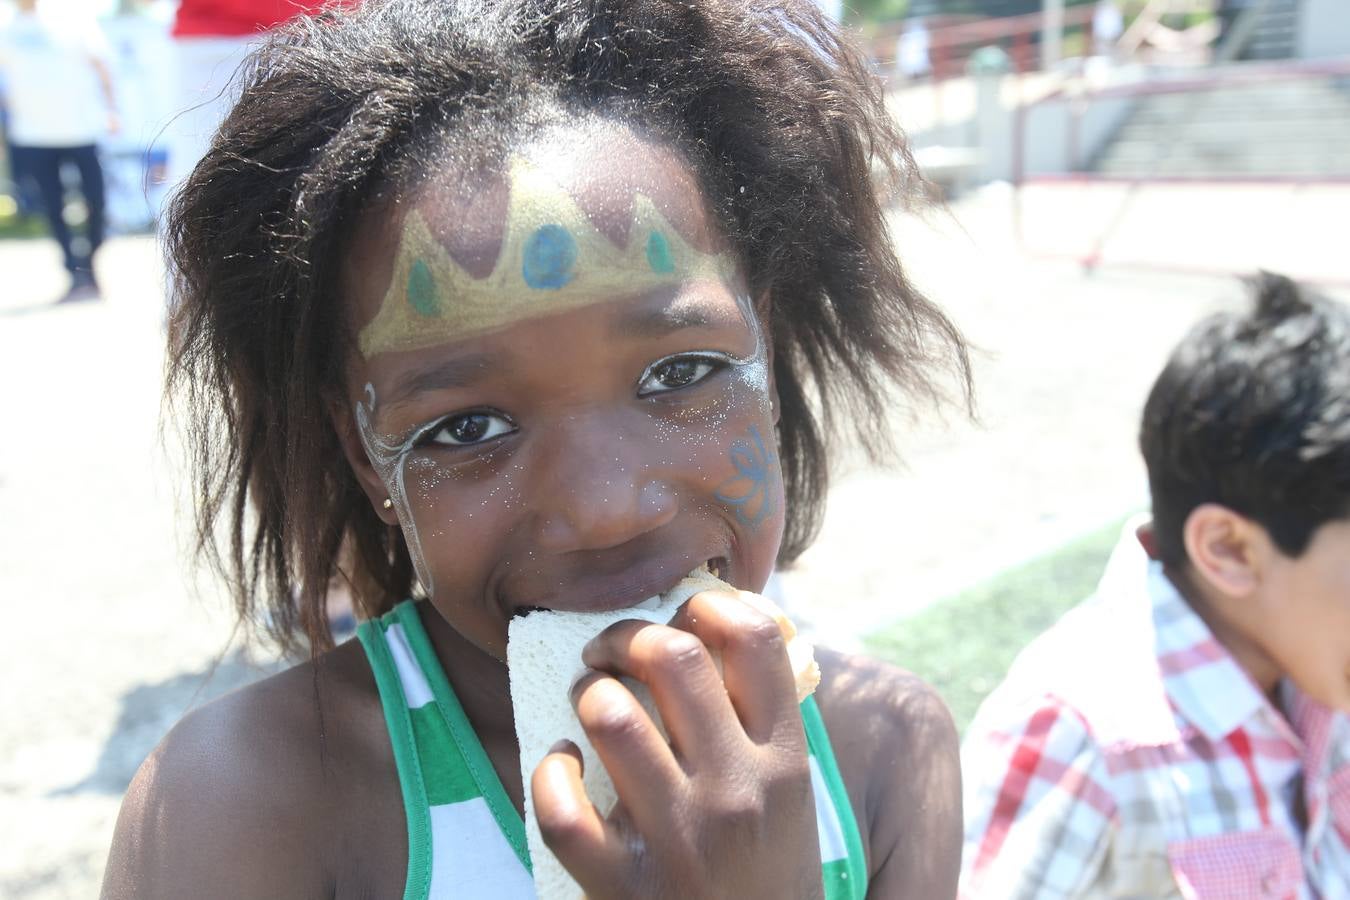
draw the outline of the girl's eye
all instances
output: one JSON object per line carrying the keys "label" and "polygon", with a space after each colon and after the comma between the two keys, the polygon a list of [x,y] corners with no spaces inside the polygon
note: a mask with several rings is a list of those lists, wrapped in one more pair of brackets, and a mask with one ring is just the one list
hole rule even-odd
{"label": "girl's eye", "polygon": [[501,415],[485,412],[472,412],[452,416],[431,429],[428,435],[428,443],[446,446],[464,446],[478,444],[511,432],[515,430],[515,425]]}
{"label": "girl's eye", "polygon": [[680,357],[660,362],[650,368],[639,385],[638,396],[645,396],[677,390],[699,382],[724,364],[719,360],[706,357]]}

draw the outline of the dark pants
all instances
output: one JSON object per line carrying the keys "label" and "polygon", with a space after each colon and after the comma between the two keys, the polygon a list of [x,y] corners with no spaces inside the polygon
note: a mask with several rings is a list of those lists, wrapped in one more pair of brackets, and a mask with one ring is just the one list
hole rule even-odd
{"label": "dark pants", "polygon": [[[105,193],[104,180],[95,144],[68,147],[38,147],[12,146],[14,167],[30,176],[37,184],[43,208],[53,235],[60,245],[67,270],[74,276],[92,276],[91,257],[103,241],[105,228]],[[88,215],[85,234],[89,246],[86,254],[76,254],[72,246],[72,236],[63,216],[64,190],[60,175],[62,165],[68,162],[74,164],[78,171]]]}

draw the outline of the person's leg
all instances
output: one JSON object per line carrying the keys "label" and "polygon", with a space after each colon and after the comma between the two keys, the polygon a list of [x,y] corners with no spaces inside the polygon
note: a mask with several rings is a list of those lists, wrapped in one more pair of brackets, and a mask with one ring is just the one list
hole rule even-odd
{"label": "person's leg", "polygon": [[61,152],[59,148],[46,148],[14,146],[13,150],[20,166],[37,184],[42,208],[52,233],[62,250],[65,267],[73,276],[77,268],[76,260],[72,250],[71,235],[63,217],[64,203],[64,193],[60,177],[60,166]]}
{"label": "person's leg", "polygon": [[22,167],[25,159],[11,142],[6,141],[5,148],[10,170],[10,175],[15,191],[15,199],[18,205],[18,211],[21,216],[40,214],[41,205],[33,179]]}
{"label": "person's leg", "polygon": [[105,183],[96,145],[91,144],[72,148],[69,153],[78,170],[87,209],[86,235],[89,247],[87,259],[80,260],[81,267],[88,270],[88,278],[92,280],[92,259],[105,237]]}

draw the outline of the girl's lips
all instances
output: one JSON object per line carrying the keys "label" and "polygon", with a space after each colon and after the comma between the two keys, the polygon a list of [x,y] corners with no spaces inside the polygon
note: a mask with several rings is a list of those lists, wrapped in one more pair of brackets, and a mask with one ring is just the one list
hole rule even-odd
{"label": "girl's lips", "polygon": [[614,575],[589,575],[578,577],[553,594],[538,597],[533,602],[511,605],[511,616],[524,615],[536,610],[579,612],[601,612],[633,607],[668,591],[692,571],[706,565],[724,580],[729,580],[730,571],[729,560],[724,556],[714,556],[695,563],[686,558],[654,560],[638,564]]}

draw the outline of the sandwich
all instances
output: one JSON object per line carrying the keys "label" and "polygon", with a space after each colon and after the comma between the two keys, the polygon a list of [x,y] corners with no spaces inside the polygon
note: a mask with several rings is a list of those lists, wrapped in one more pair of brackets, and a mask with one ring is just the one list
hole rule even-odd
{"label": "sandwich", "polygon": [[[538,900],[578,900],[584,893],[542,840],[530,788],[532,773],[558,739],[569,739],[579,748],[583,761],[583,784],[592,803],[605,814],[613,808],[618,798],[611,780],[577,719],[569,697],[569,685],[581,666],[581,653],[586,644],[609,625],[630,618],[661,624],[669,622],[681,606],[696,594],[709,589],[731,594],[771,616],[782,630],[796,683],[798,703],[813,692],[821,679],[812,646],[774,604],[758,595],[736,589],[717,578],[704,566],[685,577],[671,590],[634,607],[596,613],[537,610],[513,619],[509,627],[508,652],[510,686],[525,794],[525,825]],[[622,679],[660,728],[662,722],[646,687],[630,679]]]}

